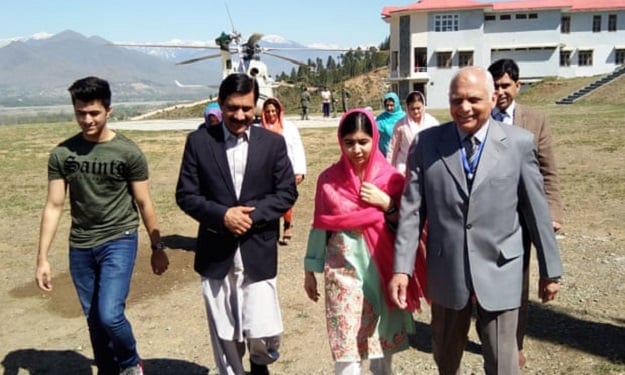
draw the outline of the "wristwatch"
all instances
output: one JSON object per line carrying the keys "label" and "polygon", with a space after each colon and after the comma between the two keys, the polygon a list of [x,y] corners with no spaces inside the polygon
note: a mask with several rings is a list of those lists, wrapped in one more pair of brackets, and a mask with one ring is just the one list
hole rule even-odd
{"label": "wristwatch", "polygon": [[165,249],[165,246],[163,242],[159,242],[156,244],[152,244],[151,246],[151,250],[154,251],[161,251]]}

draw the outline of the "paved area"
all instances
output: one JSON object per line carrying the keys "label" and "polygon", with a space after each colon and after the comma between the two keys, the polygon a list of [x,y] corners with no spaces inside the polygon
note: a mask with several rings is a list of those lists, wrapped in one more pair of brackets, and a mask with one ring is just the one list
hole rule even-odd
{"label": "paved area", "polygon": [[[159,120],[139,120],[129,121],[109,122],[108,126],[112,129],[152,131],[175,130],[195,130],[202,121],[199,117],[198,119]],[[333,118],[326,118],[313,116],[308,120],[304,121],[297,117],[286,117],[286,119],[294,123],[299,128],[332,127],[337,127],[338,123],[339,117]]]}

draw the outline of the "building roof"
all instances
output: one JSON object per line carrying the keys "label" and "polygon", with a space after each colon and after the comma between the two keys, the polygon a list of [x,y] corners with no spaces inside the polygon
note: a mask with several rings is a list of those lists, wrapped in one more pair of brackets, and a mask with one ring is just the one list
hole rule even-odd
{"label": "building roof", "polygon": [[395,13],[408,12],[424,12],[475,9],[483,9],[487,11],[543,10],[554,9],[562,9],[570,12],[583,11],[625,9],[625,0],[595,0],[591,1],[585,0],[517,0],[494,2],[475,0],[421,0],[412,4],[401,6],[387,6],[383,7],[381,14],[383,18],[387,18]]}

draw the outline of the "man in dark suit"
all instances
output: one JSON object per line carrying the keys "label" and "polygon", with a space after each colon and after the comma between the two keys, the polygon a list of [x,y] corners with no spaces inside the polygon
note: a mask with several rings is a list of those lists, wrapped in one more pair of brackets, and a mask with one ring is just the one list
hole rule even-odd
{"label": "man in dark suit", "polygon": [[[515,61],[510,59],[500,59],[491,64],[488,69],[493,77],[497,96],[496,106],[491,113],[493,117],[505,123],[521,127],[533,133],[537,156],[552,219],[552,223],[554,231],[561,229],[563,221],[563,206],[560,193],[558,177],[552,143],[552,133],[544,114],[519,103],[515,99],[520,90],[521,84],[519,77],[519,68]],[[519,366],[523,367],[525,363],[525,356],[523,352],[523,343],[527,323],[529,292],[529,270],[531,242],[528,236],[524,236],[524,242],[525,248],[523,274],[523,286],[522,299],[517,330],[517,342],[519,350]]]}
{"label": "man in dark suit", "polygon": [[401,308],[405,308],[405,295],[409,277],[413,273],[419,238],[426,220],[428,224],[427,291],[432,303],[432,349],[440,374],[455,374],[460,372],[460,364],[470,324],[473,305],[477,308],[479,329],[486,374],[519,374],[518,353],[515,334],[522,287],[523,245],[520,219],[524,220],[537,249],[540,269],[539,294],[544,303],[554,299],[559,289],[558,279],[561,275],[562,267],[536,157],[531,133],[517,127],[509,126],[489,118],[496,99],[492,76],[484,69],[469,67],[459,70],[451,82],[449,96],[450,112],[454,121],[422,131],[413,142],[408,159],[407,180],[400,207],[400,217],[395,246],[394,275],[389,285],[391,300]]}
{"label": "man in dark suit", "polygon": [[252,374],[268,374],[267,365],[278,359],[282,324],[276,287],[278,226],[280,217],[293,205],[297,197],[294,174],[287,155],[286,145],[282,136],[252,125],[259,89],[255,80],[244,74],[231,74],[220,84],[218,101],[224,117],[222,124],[198,129],[187,136],[176,192],[176,201],[183,211],[199,222],[194,268],[202,276],[202,286],[207,312],[214,358],[220,374],[245,374],[242,357],[248,345]]}

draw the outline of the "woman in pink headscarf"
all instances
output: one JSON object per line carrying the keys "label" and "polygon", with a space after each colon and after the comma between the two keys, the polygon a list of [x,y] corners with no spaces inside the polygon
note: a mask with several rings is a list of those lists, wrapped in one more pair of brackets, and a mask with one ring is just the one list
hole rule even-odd
{"label": "woman in pink headscarf", "polygon": [[391,374],[391,356],[408,347],[407,335],[413,328],[411,312],[417,310],[423,293],[425,276],[424,254],[418,257],[417,272],[410,281],[407,311],[392,307],[386,286],[392,275],[394,234],[393,229],[398,219],[397,209],[404,183],[404,177],[388,163],[378,148],[378,130],[372,114],[362,108],[345,112],[339,124],[338,138],[342,154],[340,160],[322,172],[317,182],[313,225],[309,235],[305,266],[305,291],[310,299],[317,301],[319,297],[315,272],[324,272],[327,331],[337,374],[359,374],[362,360],[369,359],[371,371],[375,374]]}
{"label": "woman in pink headscarf", "polygon": [[[269,98],[264,101],[262,109],[261,123],[264,128],[274,132],[280,134],[284,137],[287,147],[287,154],[292,166],[295,177],[295,181],[296,185],[300,185],[303,181],[306,173],[306,160],[304,148],[299,132],[295,124],[284,119],[284,109],[281,102],[276,98]],[[282,239],[278,242],[282,245],[287,245],[292,238],[292,229],[293,207],[283,215],[283,230]]]}

